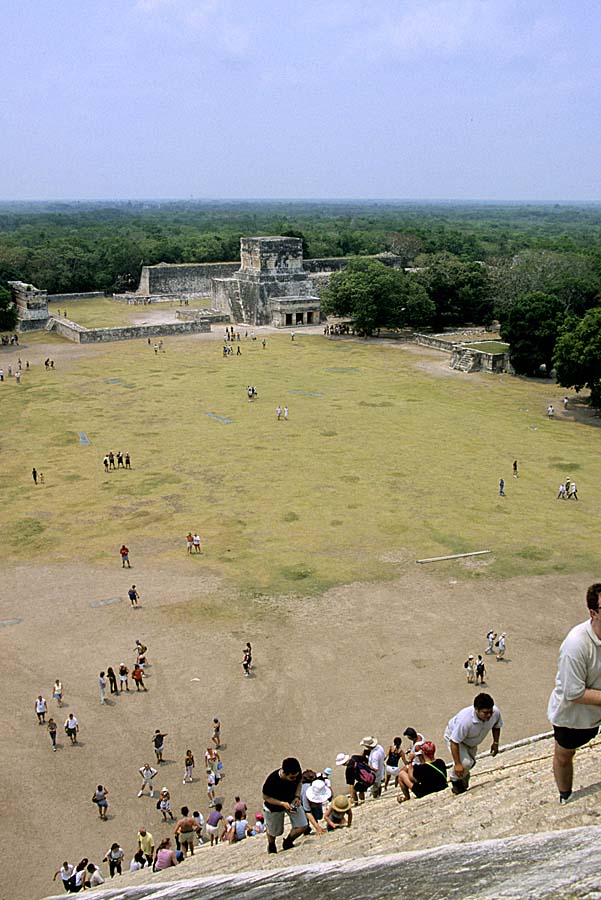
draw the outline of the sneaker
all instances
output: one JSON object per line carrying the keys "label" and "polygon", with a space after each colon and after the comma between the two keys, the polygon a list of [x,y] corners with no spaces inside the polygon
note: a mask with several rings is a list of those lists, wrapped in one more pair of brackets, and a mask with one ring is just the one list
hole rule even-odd
{"label": "sneaker", "polygon": [[559,798],[559,802],[562,806],[568,803],[570,799],[572,794],[571,790],[567,791],[560,792]]}
{"label": "sneaker", "polygon": [[283,840],[282,847],[282,849],[285,850],[291,849],[294,845],[294,842],[290,840],[289,836]]}
{"label": "sneaker", "polygon": [[[141,797],[143,796],[143,792],[141,789],[138,793],[137,797]],[[152,797],[152,792],[151,795]]]}
{"label": "sneaker", "polygon": [[275,845],[276,844],[268,844],[268,848],[267,852],[270,854],[273,854],[277,853],[277,849]]}

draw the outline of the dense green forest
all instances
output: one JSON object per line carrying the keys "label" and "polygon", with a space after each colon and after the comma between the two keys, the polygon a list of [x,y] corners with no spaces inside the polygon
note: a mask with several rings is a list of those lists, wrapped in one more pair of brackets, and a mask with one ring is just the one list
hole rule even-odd
{"label": "dense green forest", "polygon": [[556,369],[563,386],[590,387],[595,402],[601,402],[601,351],[596,333],[601,307],[601,205],[441,203],[354,201],[207,201],[131,202],[0,203],[0,327],[12,327],[14,315],[6,291],[7,282],[16,278],[55,293],[101,290],[117,292],[137,287],[142,264],[237,261],[241,236],[277,234],[301,236],[305,257],[363,257],[388,251],[397,254],[412,273],[384,271],[382,265],[359,260],[334,278],[322,298],[325,311],[352,319],[359,331],[369,334],[377,327],[441,328],[469,323],[488,324],[498,318],[502,336],[510,343],[512,362],[517,373],[535,375]]}

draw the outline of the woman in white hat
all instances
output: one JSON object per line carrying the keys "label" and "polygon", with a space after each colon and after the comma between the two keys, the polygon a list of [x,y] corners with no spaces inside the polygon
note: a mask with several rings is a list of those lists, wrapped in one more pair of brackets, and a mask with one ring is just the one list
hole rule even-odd
{"label": "woman in white hat", "polygon": [[330,789],[322,779],[315,779],[308,785],[302,795],[303,808],[310,826],[315,830],[318,835],[325,833],[325,829],[319,823],[323,818],[323,804],[330,800],[332,793]]}
{"label": "woman in white hat", "polygon": [[468,658],[464,663],[464,667],[466,671],[467,681],[468,684],[475,683],[475,667],[474,658],[473,654],[469,654]]}
{"label": "woman in white hat", "polygon": [[353,815],[349,798],[344,795],[338,795],[332,801],[325,814],[325,820],[328,832],[345,826],[351,827]]}

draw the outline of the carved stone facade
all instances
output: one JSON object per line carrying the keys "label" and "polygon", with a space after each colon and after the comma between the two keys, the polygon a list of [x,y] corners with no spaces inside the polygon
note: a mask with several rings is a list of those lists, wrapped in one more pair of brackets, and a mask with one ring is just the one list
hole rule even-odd
{"label": "carved stone facade", "polygon": [[49,319],[47,291],[37,289],[32,285],[19,281],[8,282],[13,300],[17,308],[18,318],[17,330],[22,332],[27,331],[44,329]]}
{"label": "carved stone facade", "polygon": [[320,320],[320,302],[310,277],[303,267],[302,242],[300,238],[276,236],[241,238],[241,266],[231,277],[212,279],[212,307],[218,309],[235,322],[243,322],[250,325],[274,325],[278,327],[298,327],[309,324],[317,324]]}

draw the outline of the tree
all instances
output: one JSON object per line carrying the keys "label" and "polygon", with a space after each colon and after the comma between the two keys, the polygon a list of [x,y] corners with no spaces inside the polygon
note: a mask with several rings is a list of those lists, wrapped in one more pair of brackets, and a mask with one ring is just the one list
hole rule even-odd
{"label": "tree", "polygon": [[368,335],[378,328],[422,327],[430,322],[435,308],[422,286],[401,270],[393,269],[378,261],[354,258],[345,269],[333,274],[327,287],[321,294],[322,309],[325,313],[351,319],[357,333]]}
{"label": "tree", "polygon": [[396,232],[390,235],[388,242],[389,250],[400,258],[402,267],[406,267],[410,265],[418,254],[422,252],[424,248],[423,243],[420,238],[412,234]]}
{"label": "tree", "polygon": [[7,289],[0,287],[0,331],[13,331],[17,322],[17,312],[16,307],[12,300],[11,294]]}
{"label": "tree", "polygon": [[424,287],[435,306],[434,327],[441,328],[468,323],[491,324],[493,304],[487,268],[480,263],[463,261],[449,253],[439,253],[423,259],[424,267],[415,276]]}
{"label": "tree", "polygon": [[584,386],[590,389],[590,403],[596,407],[601,406],[601,306],[589,310],[581,320],[572,317],[565,322],[559,333],[555,347],[554,362],[558,384],[567,388],[572,387],[579,392]]}
{"label": "tree", "polygon": [[538,375],[543,364],[549,377],[553,364],[553,355],[559,328],[565,316],[565,305],[556,297],[537,292],[520,295],[501,322],[500,337],[510,344],[510,361],[517,374]]}

